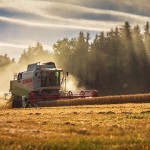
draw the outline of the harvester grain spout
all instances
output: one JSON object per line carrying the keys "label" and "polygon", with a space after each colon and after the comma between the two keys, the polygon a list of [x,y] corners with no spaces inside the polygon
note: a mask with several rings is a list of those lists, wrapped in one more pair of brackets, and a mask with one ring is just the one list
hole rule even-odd
{"label": "harvester grain spout", "polygon": [[53,62],[49,62],[47,63],[41,64],[39,63],[29,64],[27,68],[27,71],[21,72],[17,74],[14,74],[14,80],[10,81],[10,90],[12,97],[12,107],[14,108],[29,107],[42,106],[42,102],[44,104],[53,100],[64,99],[82,98],[91,97],[97,97],[99,93],[95,90],[82,90],[82,91],[78,93],[74,93],[71,91],[67,91],[66,89],[68,72],[64,73],[63,69],[56,68],[55,63]]}

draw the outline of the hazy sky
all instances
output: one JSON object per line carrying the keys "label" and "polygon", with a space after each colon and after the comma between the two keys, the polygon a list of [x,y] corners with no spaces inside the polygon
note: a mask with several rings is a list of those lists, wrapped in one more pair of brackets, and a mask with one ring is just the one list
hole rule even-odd
{"label": "hazy sky", "polygon": [[70,38],[78,35],[79,31],[89,32],[93,36],[101,31],[107,31],[117,26],[121,26],[125,21],[129,21],[132,25],[140,24],[138,25],[144,26],[148,20],[150,21],[150,0],[0,0],[0,54],[8,53],[8,56],[18,58],[21,53],[22,53],[23,49],[28,49],[29,45],[33,46],[38,41],[43,44],[44,48],[50,50],[54,42],[65,37],[69,37]]}

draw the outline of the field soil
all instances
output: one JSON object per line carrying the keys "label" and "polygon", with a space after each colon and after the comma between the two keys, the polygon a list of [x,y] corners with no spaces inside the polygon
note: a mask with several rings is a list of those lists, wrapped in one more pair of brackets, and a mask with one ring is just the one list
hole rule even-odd
{"label": "field soil", "polygon": [[45,108],[37,108],[15,109],[0,107],[0,150],[18,150],[35,149],[39,150],[54,149],[61,149],[75,150],[79,149],[83,150],[88,149],[94,150],[98,149],[104,149],[108,150],[117,149],[123,150],[124,149],[133,149],[146,150],[150,149],[150,103],[146,103],[142,104],[122,104],[100,105],[76,106],[53,107]]}

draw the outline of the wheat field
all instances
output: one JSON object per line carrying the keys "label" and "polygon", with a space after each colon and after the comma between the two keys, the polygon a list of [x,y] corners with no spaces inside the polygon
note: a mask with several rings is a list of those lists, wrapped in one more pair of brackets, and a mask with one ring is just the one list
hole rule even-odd
{"label": "wheat field", "polygon": [[114,150],[131,149],[147,150],[150,149],[150,103],[145,103],[143,104],[122,104],[100,105],[74,106],[53,107],[39,108],[13,109],[1,107],[0,112],[0,150],[25,150],[27,149],[32,150],[52,150],[79,150],[92,150],[107,149],[109,150],[116,149]]}

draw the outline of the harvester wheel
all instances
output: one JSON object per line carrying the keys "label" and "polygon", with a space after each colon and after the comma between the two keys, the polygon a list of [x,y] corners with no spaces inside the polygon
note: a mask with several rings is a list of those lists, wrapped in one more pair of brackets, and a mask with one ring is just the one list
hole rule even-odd
{"label": "harvester wheel", "polygon": [[69,90],[67,94],[71,100],[72,97],[73,99],[73,93],[70,91]]}
{"label": "harvester wheel", "polygon": [[85,96],[85,91],[81,91],[80,94],[81,96]]}
{"label": "harvester wheel", "polygon": [[22,108],[23,107],[22,102],[22,98],[23,97],[19,96],[16,95],[12,97],[12,108]]}

